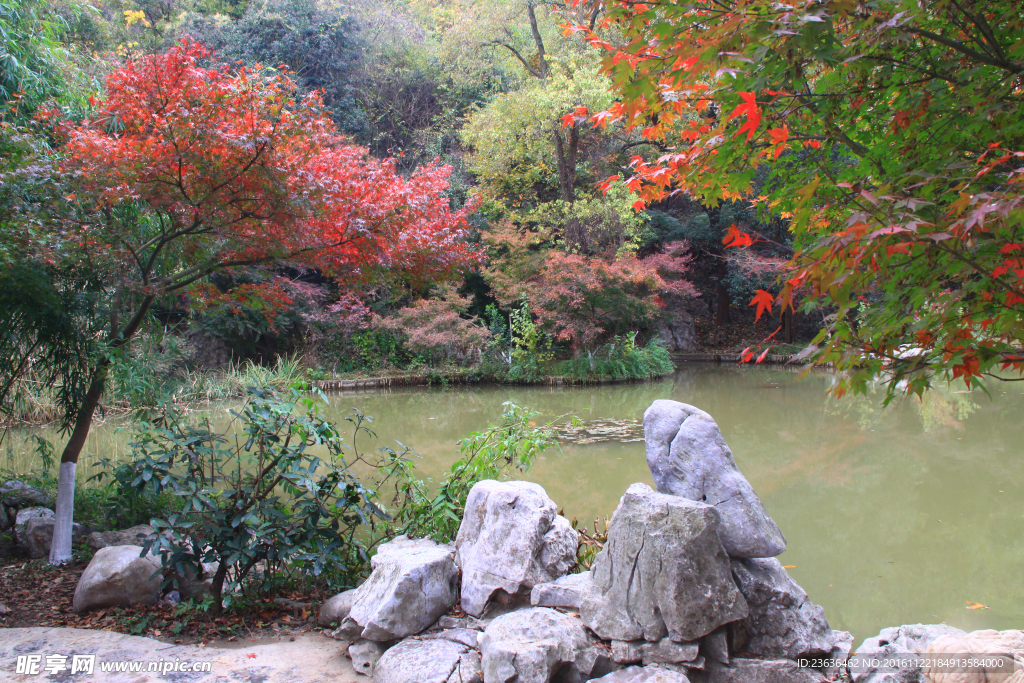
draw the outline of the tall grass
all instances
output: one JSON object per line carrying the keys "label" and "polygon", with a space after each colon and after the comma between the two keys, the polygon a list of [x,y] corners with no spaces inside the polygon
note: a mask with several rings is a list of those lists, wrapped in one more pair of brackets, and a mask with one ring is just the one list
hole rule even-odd
{"label": "tall grass", "polygon": [[[180,368],[160,377],[148,367],[134,372],[115,374],[109,383],[102,402],[105,411],[126,412],[155,407],[161,402],[170,400],[182,405],[243,397],[249,387],[284,389],[306,376],[302,358],[296,354],[279,357],[273,366],[264,366],[251,361],[233,362],[222,372],[199,371]],[[42,384],[30,373],[18,381],[16,388],[11,393],[9,422],[14,423],[49,423],[60,419],[54,386]]]}
{"label": "tall grass", "polygon": [[633,336],[621,336],[589,354],[582,354],[575,358],[557,363],[553,369],[555,374],[580,380],[595,379],[646,379],[671,373],[675,369],[667,350],[654,340],[646,346],[635,345]]}

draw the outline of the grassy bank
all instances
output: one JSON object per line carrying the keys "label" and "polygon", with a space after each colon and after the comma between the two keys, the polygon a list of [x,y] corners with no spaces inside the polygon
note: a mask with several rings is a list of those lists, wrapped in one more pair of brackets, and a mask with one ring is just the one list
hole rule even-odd
{"label": "grassy bank", "polygon": [[[285,389],[301,381],[323,390],[335,390],[410,385],[512,384],[522,385],[597,384],[647,380],[667,375],[675,369],[667,350],[655,344],[644,347],[627,344],[611,344],[572,359],[557,359],[545,354],[510,354],[506,357],[490,355],[469,366],[450,363],[429,366],[397,367],[382,366],[337,373],[312,364],[299,355],[278,357],[273,365],[263,365],[252,361],[234,362],[219,370],[203,371],[183,367],[153,368],[141,363],[120,368],[114,373],[102,405],[105,414],[145,413],[168,401],[182,407],[193,407],[216,401],[244,397],[250,387]],[[5,411],[3,426],[52,423],[61,420],[56,388],[38,381],[30,373],[20,380]]]}

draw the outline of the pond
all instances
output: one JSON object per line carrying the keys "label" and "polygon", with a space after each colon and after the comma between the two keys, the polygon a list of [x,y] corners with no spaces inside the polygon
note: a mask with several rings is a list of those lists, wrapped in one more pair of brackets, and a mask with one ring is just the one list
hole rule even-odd
{"label": "pond", "polygon": [[[743,368],[696,365],[682,367],[673,376],[651,383],[589,387],[471,387],[373,391],[331,396],[330,414],[341,417],[355,407],[372,416],[381,445],[402,441],[423,455],[416,463],[426,477],[437,477],[456,458],[458,438],[498,420],[505,400],[542,411],[541,420],[571,413],[593,429],[545,453],[523,477],[541,483],[567,516],[588,525],[611,514],[630,482],[651,482],[642,444],[629,429],[623,438],[607,437],[619,421],[638,420],[654,399],[669,398],[695,405],[715,417],[742,470],[789,541],[781,561],[814,602],[823,606],[832,627],[852,631],[859,642],[889,625],[944,622],[967,630],[1019,628],[1024,617],[1024,457],[1024,388],[1013,382],[992,386],[992,396],[950,387],[882,410],[879,395],[831,400],[824,396],[832,378],[822,373],[795,381],[796,373],[780,368]],[[95,472],[89,465],[100,456],[125,457],[129,433],[109,423],[99,426],[90,438],[79,477]],[[30,432],[56,436],[48,430],[19,430],[6,445],[0,467],[23,469],[37,462],[27,442]]]}

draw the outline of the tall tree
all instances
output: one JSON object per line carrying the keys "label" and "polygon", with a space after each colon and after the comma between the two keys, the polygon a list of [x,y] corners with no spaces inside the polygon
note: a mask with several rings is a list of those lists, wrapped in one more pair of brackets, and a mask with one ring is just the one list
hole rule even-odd
{"label": "tall tree", "polygon": [[108,289],[108,327],[101,352],[91,367],[87,392],[76,407],[74,425],[62,455],[58,484],[57,521],[49,560],[55,564],[69,560],[75,468],[115,359],[142,326],[156,301],[227,267],[258,264],[299,264],[353,283],[389,278],[418,283],[454,275],[474,259],[464,239],[468,227],[463,212],[452,212],[445,197],[447,169],[427,167],[403,179],[390,161],[371,160],[363,148],[348,146],[339,138],[317,95],[299,96],[292,80],[280,74],[210,65],[211,54],[201,45],[187,40],[164,53],[125,64],[108,77],[105,101],[95,102],[96,114],[80,123],[63,126],[62,171],[77,184],[77,200],[87,215],[52,228],[68,261],[86,261],[105,272]]}
{"label": "tall tree", "polygon": [[849,370],[834,391],[861,390],[878,376],[888,383],[890,398],[900,391],[923,392],[937,376],[972,380],[1004,370],[1023,371],[1024,253],[1024,118],[1020,110],[1024,89],[1024,11],[1016,0],[820,0],[727,0],[641,4],[609,0],[607,21],[622,30],[625,39],[612,45],[584,25],[567,26],[604,51],[603,64],[622,99],[593,121],[617,120],[673,147],[657,159],[636,158],[626,182],[648,202],[680,189],[710,205],[747,196],[758,165],[773,167],[760,197],[754,198],[763,211],[790,217],[796,250],[778,298],[762,290],[755,299],[759,315],[774,304],[792,309],[796,292],[804,292],[803,310],[827,310],[826,324],[808,352],[813,361]]}

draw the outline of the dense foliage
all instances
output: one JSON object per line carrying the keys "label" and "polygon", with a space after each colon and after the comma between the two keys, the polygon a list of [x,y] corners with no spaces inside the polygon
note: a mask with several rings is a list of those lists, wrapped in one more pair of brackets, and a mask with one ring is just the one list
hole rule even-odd
{"label": "dense foliage", "polygon": [[[659,201],[675,187],[711,206],[723,201],[751,202],[765,217],[772,211],[789,220],[796,250],[777,296],[764,289],[756,294],[758,314],[776,304],[784,309],[825,310],[825,326],[810,351],[812,360],[851,371],[836,388],[861,390],[882,373],[892,393],[904,389],[920,394],[939,375],[970,380],[1005,369],[1021,370],[1021,241],[1024,118],[1020,114],[1024,68],[1023,17],[1018,3],[882,0],[863,3],[831,0],[820,2],[609,3],[605,24],[621,31],[621,40],[607,40],[584,25],[567,26],[604,51],[603,63],[621,99],[591,119],[595,126],[617,122],[667,146],[658,158],[635,157],[624,181],[646,201]],[[738,229],[726,238],[735,246],[752,245],[755,237]],[[771,168],[763,183],[753,186],[761,165]]]}

